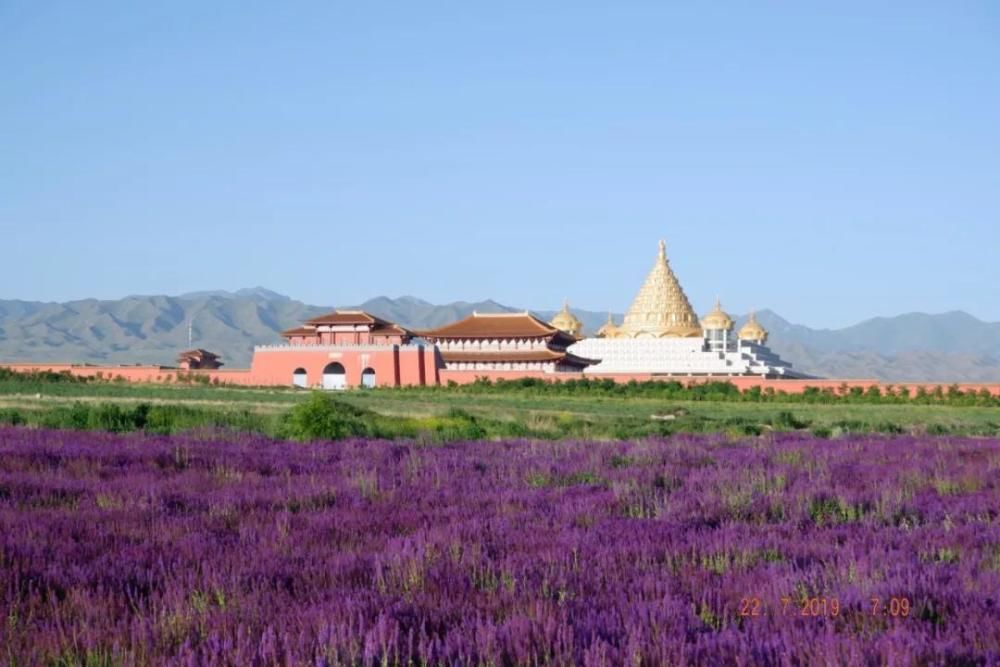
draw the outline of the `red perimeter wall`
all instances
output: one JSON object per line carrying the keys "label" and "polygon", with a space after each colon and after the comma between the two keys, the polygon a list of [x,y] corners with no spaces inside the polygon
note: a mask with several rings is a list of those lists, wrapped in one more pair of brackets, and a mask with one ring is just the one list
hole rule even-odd
{"label": "red perimeter wall", "polygon": [[[708,377],[668,376],[645,374],[548,374],[540,372],[510,371],[451,371],[443,369],[435,347],[399,347],[389,350],[331,352],[320,350],[310,350],[304,345],[302,350],[288,351],[261,350],[256,353],[250,369],[184,371],[179,369],[156,366],[85,366],[69,364],[19,363],[0,364],[4,367],[20,372],[41,371],[65,372],[84,377],[121,378],[130,382],[176,382],[178,376],[207,376],[212,383],[259,386],[291,386],[293,372],[298,368],[306,369],[309,387],[321,385],[323,368],[334,360],[345,366],[347,387],[359,387],[362,370],[367,366],[375,369],[377,386],[428,386],[472,383],[479,377],[513,380],[528,377],[551,381],[583,378],[612,380],[618,382],[657,380],[693,384],[715,381],[730,382],[743,391],[758,386],[788,393],[801,393],[808,387],[838,391],[844,388],[880,386],[907,387],[912,394],[920,387],[932,392],[937,387],[950,387],[949,383],[884,382],[860,379],[764,379],[757,377]],[[964,383],[957,385],[962,392],[987,390],[994,395],[1000,395],[1000,384],[976,384]]]}
{"label": "red perimeter wall", "polygon": [[389,349],[363,349],[333,352],[296,346],[295,350],[260,350],[255,353],[250,369],[186,370],[157,366],[89,366],[69,364],[31,363],[0,364],[0,366],[21,372],[44,371],[67,372],[80,377],[99,377],[110,380],[120,378],[130,382],[173,383],[179,378],[206,377],[213,383],[255,386],[291,386],[293,374],[299,368],[306,370],[308,387],[321,386],[324,367],[333,362],[337,362],[344,366],[347,387],[361,386],[361,372],[369,367],[375,371],[377,386],[414,386],[435,385],[439,383],[436,348],[420,346],[394,346]]}

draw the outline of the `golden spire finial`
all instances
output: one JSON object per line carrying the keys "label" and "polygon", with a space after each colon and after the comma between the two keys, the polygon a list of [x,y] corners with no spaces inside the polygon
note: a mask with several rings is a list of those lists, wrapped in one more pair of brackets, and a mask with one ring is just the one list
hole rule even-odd
{"label": "golden spire finial", "polygon": [[659,247],[658,258],[661,260],[666,261],[666,255],[665,242],[662,238],[659,242]]}

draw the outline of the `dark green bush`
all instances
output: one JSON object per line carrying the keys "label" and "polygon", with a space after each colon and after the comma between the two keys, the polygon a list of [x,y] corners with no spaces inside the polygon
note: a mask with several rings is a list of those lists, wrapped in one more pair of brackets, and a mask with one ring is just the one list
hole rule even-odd
{"label": "dark green bush", "polygon": [[338,401],[326,394],[317,391],[312,393],[308,400],[295,406],[285,416],[280,428],[279,435],[284,438],[305,441],[324,439],[338,439],[353,436],[376,436],[374,425],[376,414]]}
{"label": "dark green bush", "polygon": [[6,408],[4,409],[0,409],[0,425],[15,426],[21,425],[27,423],[21,412],[13,408]]}
{"label": "dark green bush", "polygon": [[780,411],[771,421],[771,425],[777,428],[785,430],[796,430],[806,428],[810,425],[809,421],[804,420],[797,418],[791,411]]}

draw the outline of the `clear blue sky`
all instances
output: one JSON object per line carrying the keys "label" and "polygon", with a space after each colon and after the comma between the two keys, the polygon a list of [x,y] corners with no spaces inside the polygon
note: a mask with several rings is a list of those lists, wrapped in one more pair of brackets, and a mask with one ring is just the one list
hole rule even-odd
{"label": "clear blue sky", "polygon": [[717,293],[734,313],[768,306],[791,320],[815,326],[843,326],[871,316],[964,309],[983,319],[1000,320],[1000,2],[671,3],[270,2],[133,2],[0,0],[0,298],[51,300],[265,286],[317,305],[348,304],[379,295],[411,294],[436,302],[492,298],[511,305],[553,309],[565,298],[586,309],[625,309],[651,265],[661,236],[696,310],[706,313]]}

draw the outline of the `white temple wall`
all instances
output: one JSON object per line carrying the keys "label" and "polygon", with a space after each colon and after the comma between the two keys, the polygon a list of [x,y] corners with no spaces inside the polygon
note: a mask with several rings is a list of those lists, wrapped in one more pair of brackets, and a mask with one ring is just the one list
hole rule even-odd
{"label": "white temple wall", "polygon": [[791,373],[790,367],[766,347],[755,343],[725,352],[708,350],[704,340],[699,338],[588,338],[571,345],[568,350],[572,354],[591,359],[601,359],[600,363],[587,367],[584,374],[623,373],[701,374],[714,375],[783,375]]}

